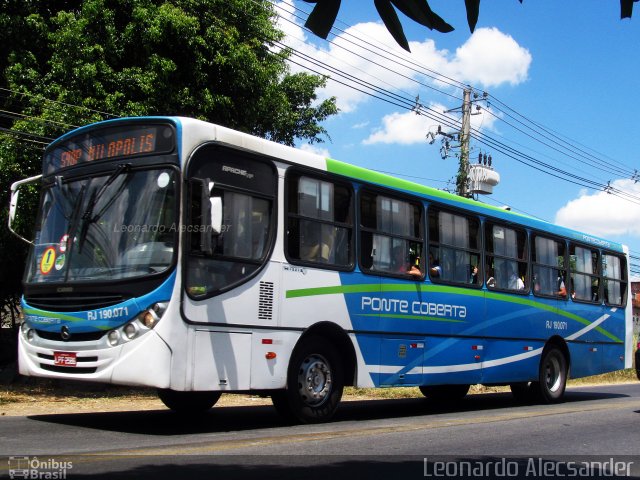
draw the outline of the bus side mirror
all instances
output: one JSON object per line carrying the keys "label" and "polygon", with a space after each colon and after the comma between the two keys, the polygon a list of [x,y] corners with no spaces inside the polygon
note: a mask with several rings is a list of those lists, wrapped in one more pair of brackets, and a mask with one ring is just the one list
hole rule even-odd
{"label": "bus side mirror", "polygon": [[200,217],[201,221],[200,230],[200,250],[205,253],[211,255],[213,250],[212,241],[212,236],[216,236],[220,234],[222,229],[222,222],[223,212],[222,197],[218,196],[211,196],[214,187],[214,183],[208,179],[196,180],[201,184],[200,193]]}
{"label": "bus side mirror", "polygon": [[15,183],[11,187],[11,193],[9,211],[9,227],[11,230],[11,225],[15,219],[19,194],[18,188],[14,189]]}
{"label": "bus side mirror", "polygon": [[12,225],[14,221],[16,216],[19,196],[19,188],[23,185],[34,183],[38,181],[42,178],[42,175],[39,175],[31,177],[13,183],[11,186],[11,190],[9,210],[8,221],[8,227],[11,233],[27,243],[33,244],[33,242],[25,238],[15,231]]}
{"label": "bus side mirror", "polygon": [[221,233],[222,229],[223,208],[222,201],[222,197],[218,196],[210,197],[211,226],[211,230],[213,234],[218,235]]}

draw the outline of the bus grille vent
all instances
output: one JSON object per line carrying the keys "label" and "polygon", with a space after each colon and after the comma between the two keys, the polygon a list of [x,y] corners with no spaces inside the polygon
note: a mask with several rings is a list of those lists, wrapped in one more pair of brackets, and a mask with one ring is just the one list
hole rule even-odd
{"label": "bus grille vent", "polygon": [[273,316],[273,306],[274,286],[273,282],[260,282],[259,307],[258,318],[261,320],[272,320]]}

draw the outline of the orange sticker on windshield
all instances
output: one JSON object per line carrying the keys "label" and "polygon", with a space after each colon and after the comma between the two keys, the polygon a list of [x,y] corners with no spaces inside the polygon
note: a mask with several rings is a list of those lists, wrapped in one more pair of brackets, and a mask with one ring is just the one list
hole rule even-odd
{"label": "orange sticker on windshield", "polygon": [[42,274],[47,274],[51,271],[54,266],[56,257],[56,252],[54,247],[48,247],[44,252],[40,264],[40,270]]}

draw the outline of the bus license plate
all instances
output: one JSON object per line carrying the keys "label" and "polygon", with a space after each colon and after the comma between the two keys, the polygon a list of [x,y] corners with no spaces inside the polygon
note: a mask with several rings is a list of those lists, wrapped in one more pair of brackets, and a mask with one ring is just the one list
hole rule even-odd
{"label": "bus license plate", "polygon": [[57,366],[76,367],[77,363],[76,353],[62,352],[54,352],[54,364]]}

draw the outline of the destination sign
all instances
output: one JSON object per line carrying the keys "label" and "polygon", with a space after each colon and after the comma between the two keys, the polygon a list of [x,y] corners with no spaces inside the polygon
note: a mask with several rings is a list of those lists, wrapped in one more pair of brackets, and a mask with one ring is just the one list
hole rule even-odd
{"label": "destination sign", "polygon": [[91,130],[86,133],[75,136],[56,144],[53,148],[45,153],[43,165],[43,171],[45,175],[53,173],[61,169],[95,161],[172,152],[175,142],[175,136],[173,128],[167,125],[137,125],[133,125],[105,127],[100,129]]}

